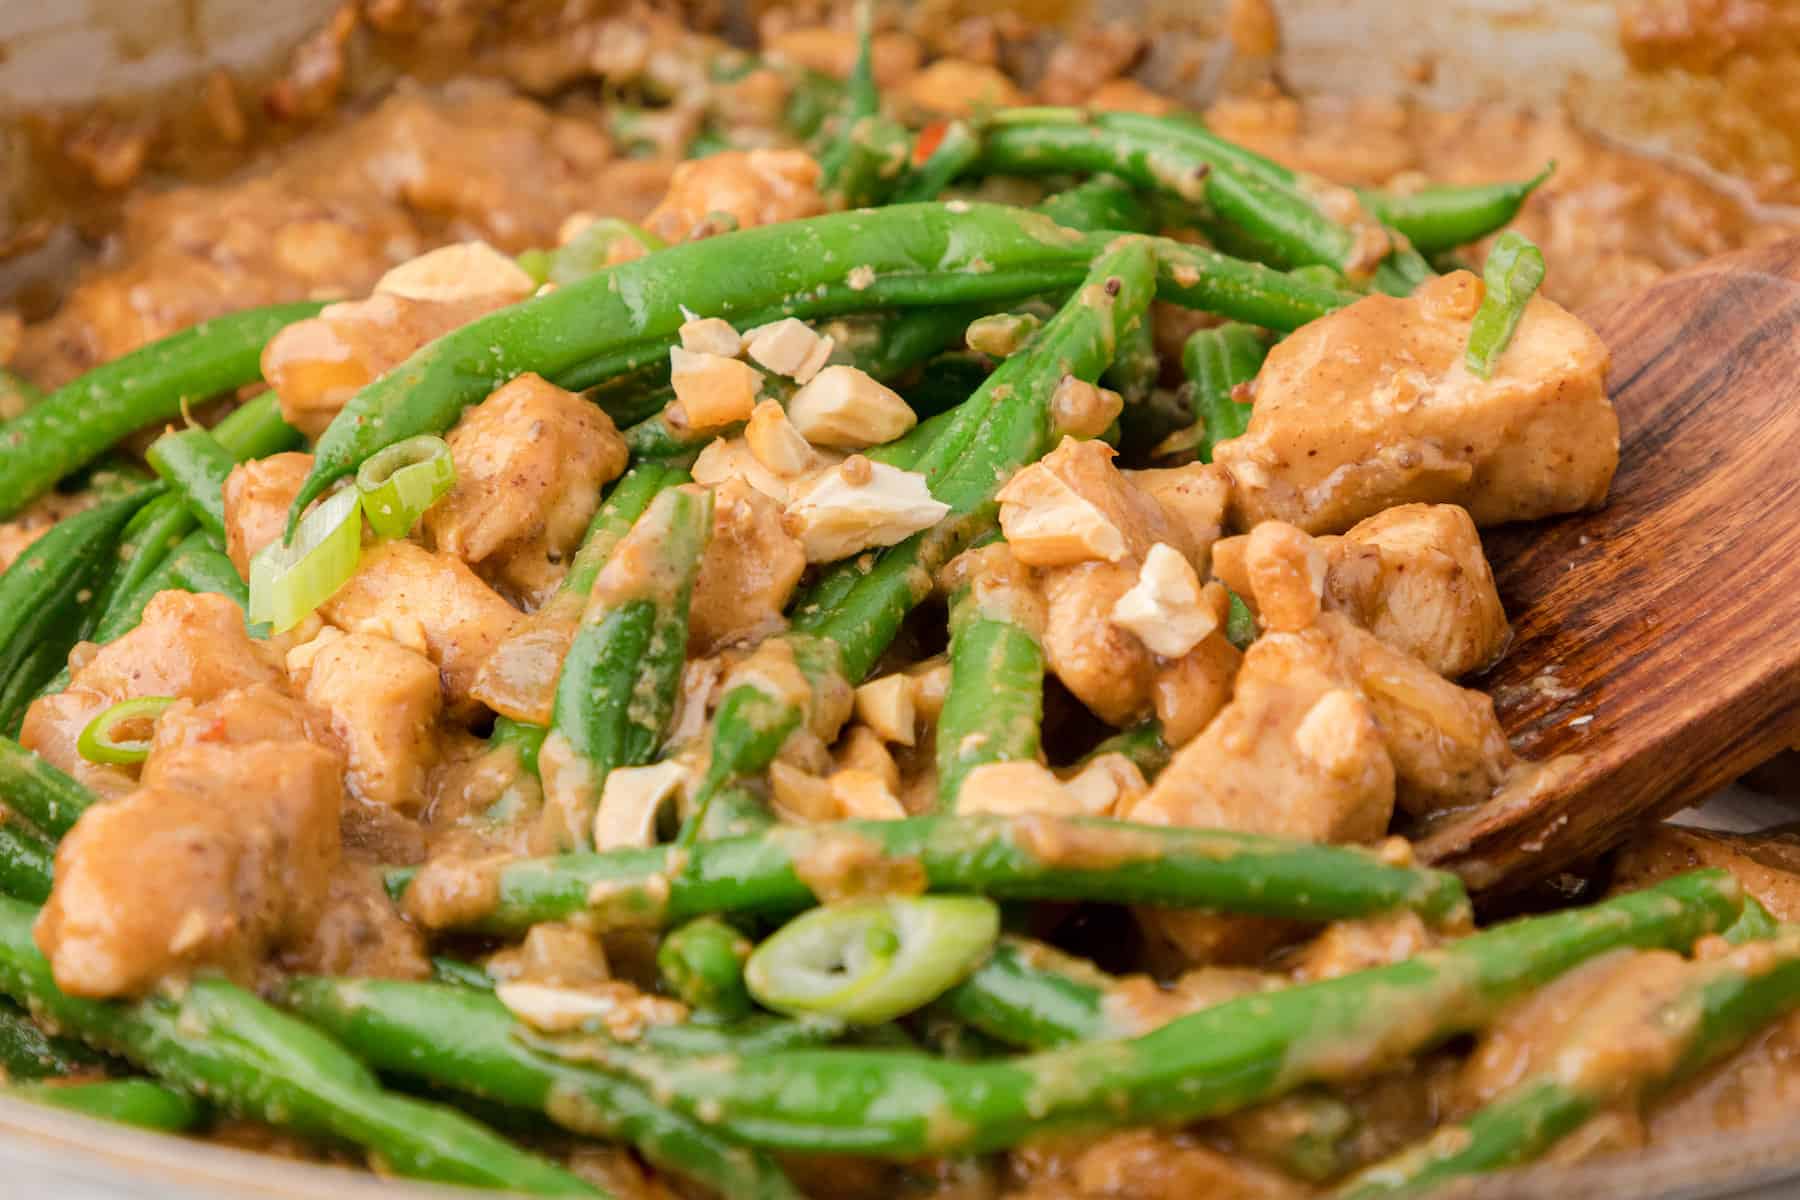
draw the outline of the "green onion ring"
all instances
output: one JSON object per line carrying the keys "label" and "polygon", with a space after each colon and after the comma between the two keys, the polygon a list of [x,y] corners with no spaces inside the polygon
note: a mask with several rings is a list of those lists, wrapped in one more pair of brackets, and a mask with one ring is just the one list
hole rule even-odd
{"label": "green onion ring", "polygon": [[118,740],[116,733],[120,726],[133,721],[153,721],[177,701],[175,697],[154,696],[129,699],[110,706],[92,719],[78,736],[77,749],[81,757],[90,762],[113,765],[134,765],[143,762],[148,756],[152,744],[149,737],[139,740]]}
{"label": "green onion ring", "polygon": [[456,475],[450,448],[442,438],[421,434],[387,447],[364,462],[356,474],[356,488],[362,495],[362,511],[377,534],[387,539],[407,536],[424,512],[455,487]]}
{"label": "green onion ring", "polygon": [[745,981],[752,996],[769,1009],[791,1015],[825,1015],[860,1024],[880,1024],[927,1004],[965,978],[990,955],[999,935],[999,910],[990,899],[971,896],[892,896],[841,903],[817,909],[796,918],[759,945],[745,965]]}
{"label": "green onion ring", "polygon": [[296,626],[334,594],[354,574],[361,557],[361,494],[354,488],[344,488],[321,502],[301,520],[290,545],[277,538],[252,558],[249,584],[250,600],[249,619],[254,623],[268,622],[276,635]]}

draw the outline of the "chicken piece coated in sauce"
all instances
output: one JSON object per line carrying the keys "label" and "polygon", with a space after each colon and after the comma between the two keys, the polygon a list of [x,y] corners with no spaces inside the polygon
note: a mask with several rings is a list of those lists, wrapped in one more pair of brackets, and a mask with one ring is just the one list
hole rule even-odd
{"label": "chicken piece coated in sauce", "polygon": [[1415,502],[1460,503],[1481,526],[1592,508],[1604,501],[1618,458],[1618,422],[1604,390],[1609,352],[1585,323],[1543,296],[1534,297],[1490,380],[1473,376],[1463,361],[1471,323],[1481,299],[1481,282],[1465,271],[1425,283],[1410,299],[1374,294],[1306,326],[1273,348],[1255,383],[1255,410],[1245,435],[1220,444],[1214,456],[1235,478],[1233,519],[1240,529],[1271,519],[1286,520],[1312,533],[1339,532],[1394,505]]}
{"label": "chicken piece coated in sauce", "polygon": [[141,994],[170,974],[207,965],[246,978],[271,950],[305,941],[322,910],[339,858],[342,756],[305,736],[311,720],[298,703],[267,686],[225,693],[204,704],[178,703],[161,717],[141,785],[127,796],[87,810],[58,850],[54,888],[35,929],[38,944],[50,960],[59,988],[75,996],[105,997]]}
{"label": "chicken piece coated in sauce", "polygon": [[220,595],[165,591],[152,598],[138,627],[103,647],[78,646],[71,656],[72,676],[68,689],[36,700],[28,709],[19,738],[22,744],[106,796],[128,789],[132,779],[119,768],[91,763],[77,753],[76,743],[83,729],[102,711],[126,699],[156,695],[204,702],[228,690],[278,682],[281,675],[245,633],[243,613],[233,601]]}
{"label": "chicken piece coated in sauce", "polygon": [[782,614],[807,564],[803,547],[783,526],[781,506],[743,481],[733,477],[714,489],[713,530],[695,580],[690,609],[688,650],[690,657],[705,657],[734,642],[750,640],[778,630],[783,624]]}
{"label": "chicken piece coated in sauce", "polygon": [[284,419],[310,437],[317,438],[356,392],[431,340],[521,297],[502,293],[451,300],[419,300],[379,291],[363,300],[333,304],[317,316],[286,327],[266,344],[261,359],[263,376],[278,395]]}
{"label": "chicken piece coated in sauce", "polygon": [[818,188],[820,165],[800,150],[756,149],[747,151],[731,150],[683,162],[675,168],[665,199],[644,219],[645,228],[669,242],[681,242],[708,230],[709,219],[716,214],[727,215],[742,229],[815,215],[825,210]]}
{"label": "chicken piece coated in sauce", "polygon": [[241,576],[248,580],[251,560],[257,552],[284,534],[289,508],[312,466],[312,455],[300,452],[288,452],[240,464],[228,475],[223,491],[223,500],[227,553]]}
{"label": "chicken piece coated in sauce", "polygon": [[376,635],[326,628],[312,641],[289,652],[286,660],[291,680],[307,702],[328,715],[331,729],[346,751],[348,790],[359,800],[416,816],[426,803],[428,774],[438,758],[437,722],[443,707],[439,670],[424,653]]}
{"label": "chicken piece coated in sauce", "polygon": [[601,488],[624,471],[629,452],[609,417],[600,408],[532,373],[511,380],[464,414],[447,438],[456,467],[456,484],[449,494],[425,512],[421,528],[432,545],[477,567],[499,587],[535,604],[556,588],[600,500]]}
{"label": "chicken piece coated in sauce", "polygon": [[457,557],[433,552],[401,539],[366,547],[355,575],[319,609],[324,620],[347,631],[375,634],[424,653],[440,670],[447,705],[454,715],[473,712],[470,690],[480,666],[521,615]]}
{"label": "chicken piece coated in sauce", "polygon": [[1790,827],[1751,834],[1737,834],[1662,824],[1645,829],[1622,849],[1613,866],[1612,885],[1614,891],[1638,890],[1685,871],[1711,867],[1726,869],[1743,884],[1746,892],[1761,902],[1779,921],[1800,921],[1800,836]]}

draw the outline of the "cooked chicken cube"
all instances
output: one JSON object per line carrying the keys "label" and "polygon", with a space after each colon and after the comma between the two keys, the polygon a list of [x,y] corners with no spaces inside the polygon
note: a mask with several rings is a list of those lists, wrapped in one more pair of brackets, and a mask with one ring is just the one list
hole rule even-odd
{"label": "cooked chicken cube", "polygon": [[[1217,715],[1231,697],[1233,683],[1243,656],[1219,630],[1201,639],[1186,655],[1157,665],[1152,683],[1151,701],[1164,739],[1171,747],[1180,747],[1199,734]],[[1209,591],[1220,585],[1208,584]]]}
{"label": "cooked chicken cube", "polygon": [[756,149],[747,151],[732,150],[682,162],[674,171],[666,197],[643,221],[649,231],[672,243],[687,240],[714,214],[727,214],[740,229],[802,218],[822,212],[825,206],[818,190],[820,167],[808,154],[797,150]]}
{"label": "cooked chicken cube", "polygon": [[800,543],[785,530],[780,506],[740,479],[728,479],[714,490],[713,529],[696,578],[690,605],[689,654],[703,657],[732,642],[749,641],[783,627],[782,614],[806,566],[807,557]]}
{"label": "cooked chicken cube", "polygon": [[1125,478],[1157,502],[1186,538],[1178,547],[1188,555],[1196,570],[1203,578],[1208,572],[1211,546],[1218,540],[1224,530],[1231,494],[1231,477],[1218,465],[1197,463],[1175,468],[1125,471]]}
{"label": "cooked chicken cube", "polygon": [[471,707],[470,690],[482,663],[521,616],[458,558],[428,551],[409,541],[395,540],[366,548],[356,574],[319,609],[322,618],[349,632],[373,633],[424,653],[439,668],[448,705],[466,715]]}
{"label": "cooked chicken cube", "polygon": [[[342,758],[314,743],[292,739],[228,742],[199,738],[157,748],[146,767],[146,783],[127,797],[88,809],[58,850],[55,886],[35,929],[39,945],[51,962],[59,988],[75,996],[106,997],[141,994],[171,972],[209,965],[245,978],[269,951],[304,941],[320,914],[338,861]],[[229,693],[191,713],[197,725],[227,718],[241,693]]]}
{"label": "cooked chicken cube", "polygon": [[279,682],[280,674],[245,632],[243,611],[231,600],[220,595],[165,591],[152,598],[137,628],[85,657],[77,650],[69,689],[36,700],[28,709],[20,735],[20,743],[104,794],[113,794],[130,785],[130,778],[116,768],[89,763],[75,749],[80,733],[96,715],[122,700],[151,695],[205,701],[229,690]]}
{"label": "cooked chicken cube", "polygon": [[1354,525],[1341,539],[1323,539],[1328,566],[1325,607],[1344,613],[1387,643],[1419,659],[1445,677],[1454,678],[1489,666],[1504,652],[1511,632],[1473,520],[1458,506],[1413,504],[1395,507]]}
{"label": "cooked chicken cube", "polygon": [[370,633],[345,633],[328,627],[315,640],[288,653],[289,672],[307,702],[328,713],[332,730],[345,748],[348,762],[347,784],[355,798],[414,816],[425,805],[427,776],[437,757],[436,722],[444,706],[438,669],[423,653]]}
{"label": "cooked chicken cube", "polygon": [[1618,423],[1605,391],[1608,350],[1583,322],[1543,296],[1534,297],[1490,380],[1470,374],[1463,360],[1471,321],[1480,299],[1480,283],[1463,271],[1426,283],[1409,299],[1374,294],[1301,329],[1272,349],[1258,378],[1254,414],[1244,435],[1220,444],[1214,456],[1235,478],[1234,519],[1245,529],[1269,518],[1286,520],[1312,533],[1338,532],[1395,504],[1419,502],[1460,503],[1481,526],[1594,507],[1604,500],[1618,459]]}
{"label": "cooked chicken cube", "polygon": [[1129,811],[1129,819],[1161,824],[1279,834],[1329,842],[1369,842],[1385,833],[1395,800],[1395,773],[1371,707],[1339,666],[1336,646],[1322,631],[1310,630],[1262,636],[1244,655],[1230,703],[1200,735],[1180,750],[1144,797]]}
{"label": "cooked chicken cube", "polygon": [[936,61],[914,75],[906,82],[902,94],[909,104],[928,112],[952,116],[968,116],[975,112],[1024,105],[1027,101],[1025,96],[1005,73],[994,66],[945,57]]}
{"label": "cooked chicken cube", "polygon": [[261,357],[263,376],[277,393],[285,419],[308,436],[317,437],[358,390],[430,341],[516,299],[509,293],[447,301],[417,300],[390,293],[377,293],[364,300],[330,305],[316,317],[290,325],[270,340]]}
{"label": "cooked chicken cube", "polygon": [[1154,655],[1136,635],[1120,627],[1111,619],[1117,604],[1137,583],[1136,564],[1129,562],[1090,562],[1046,570],[1041,577],[1045,608],[1043,647],[1048,668],[1087,708],[1109,723],[1122,726],[1132,722],[1150,707],[1155,664]]}
{"label": "cooked chicken cube", "polygon": [[624,471],[629,452],[609,417],[598,406],[528,373],[513,380],[467,411],[447,436],[458,475],[453,490],[425,513],[422,528],[433,546],[481,568],[497,584],[532,602],[538,602],[557,585],[599,502],[601,487]]}
{"label": "cooked chicken cube", "polygon": [[248,579],[250,562],[257,552],[284,534],[289,508],[311,468],[313,459],[309,453],[289,452],[240,464],[228,475],[223,491],[227,552],[240,575]]}

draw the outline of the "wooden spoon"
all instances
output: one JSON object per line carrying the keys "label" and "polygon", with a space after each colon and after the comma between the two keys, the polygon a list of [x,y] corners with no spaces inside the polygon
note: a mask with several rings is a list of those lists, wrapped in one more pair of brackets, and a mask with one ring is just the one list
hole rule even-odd
{"label": "wooden spoon", "polygon": [[1450,818],[1418,843],[1421,857],[1457,870],[1476,891],[1508,892],[1617,843],[1639,822],[1673,814],[1800,739],[1800,238],[1707,261],[1589,318],[1613,352],[1611,386],[1622,429],[1621,462],[1607,506],[1596,512],[1493,531],[1484,539],[1516,637],[1508,657],[1484,682],[1517,749],[1532,759],[1577,752],[1587,759],[1560,790],[1517,806],[1487,805]]}

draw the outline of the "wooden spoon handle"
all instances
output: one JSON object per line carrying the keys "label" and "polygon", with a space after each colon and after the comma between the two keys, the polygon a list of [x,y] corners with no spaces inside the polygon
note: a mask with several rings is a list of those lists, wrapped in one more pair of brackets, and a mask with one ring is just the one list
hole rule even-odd
{"label": "wooden spoon handle", "polygon": [[1607,507],[1597,512],[1493,531],[1486,539],[1501,594],[1517,630],[1511,653],[1485,682],[1518,749],[1533,758],[1580,752],[1586,760],[1561,788],[1518,804],[1470,809],[1432,830],[1419,843],[1422,857],[1457,869],[1476,890],[1508,891],[1619,842],[1636,823],[1676,812],[1800,739],[1800,238],[1708,261],[1593,317],[1614,356],[1611,380],[1622,431],[1621,463]]}

